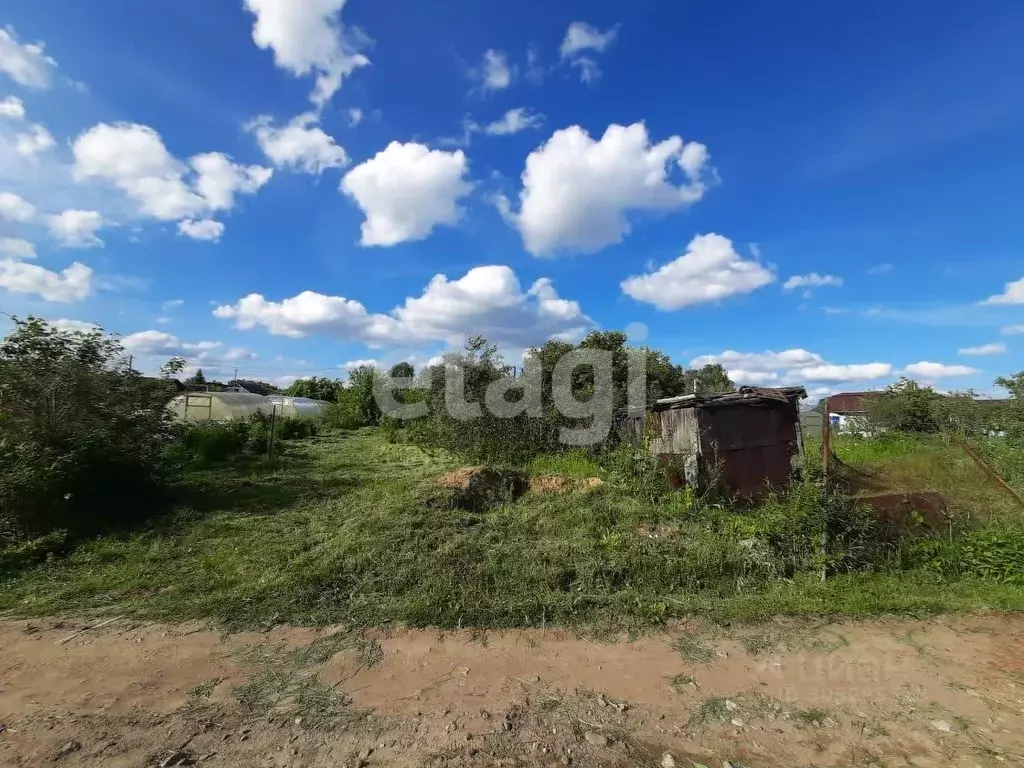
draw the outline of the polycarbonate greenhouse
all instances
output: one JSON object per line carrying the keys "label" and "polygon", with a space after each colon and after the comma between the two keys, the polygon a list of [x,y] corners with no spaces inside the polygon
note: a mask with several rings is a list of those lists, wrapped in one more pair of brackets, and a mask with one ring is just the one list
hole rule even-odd
{"label": "polycarbonate greenhouse", "polygon": [[271,395],[266,398],[275,405],[278,416],[318,419],[322,417],[324,408],[328,403],[318,400],[300,397],[294,397],[278,395]]}
{"label": "polycarbonate greenhouse", "polygon": [[268,398],[255,394],[236,392],[193,392],[177,396],[170,403],[168,408],[177,420],[189,422],[214,421],[227,421],[246,418],[259,412],[271,415],[275,406]]}

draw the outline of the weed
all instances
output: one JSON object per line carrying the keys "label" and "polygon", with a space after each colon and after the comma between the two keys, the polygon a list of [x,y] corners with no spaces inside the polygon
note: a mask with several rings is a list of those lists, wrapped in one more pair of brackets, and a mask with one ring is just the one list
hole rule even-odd
{"label": "weed", "polygon": [[714,657],[713,651],[698,638],[692,635],[683,635],[676,638],[673,642],[674,649],[686,660],[695,663],[710,663]]}
{"label": "weed", "polygon": [[213,691],[222,680],[219,676],[202,681],[193,686],[188,689],[188,695],[197,698],[207,698],[211,696]]}
{"label": "weed", "polygon": [[714,722],[724,723],[731,717],[731,713],[736,710],[736,704],[725,698],[711,698],[704,701],[700,706],[691,716],[686,727],[702,726]]}
{"label": "weed", "polygon": [[684,693],[686,687],[696,683],[695,678],[689,675],[677,674],[669,679],[669,682],[672,688],[678,693]]}
{"label": "weed", "polygon": [[829,717],[829,713],[825,710],[817,708],[810,708],[808,709],[796,710],[791,713],[793,718],[799,722],[812,727],[821,727]]}

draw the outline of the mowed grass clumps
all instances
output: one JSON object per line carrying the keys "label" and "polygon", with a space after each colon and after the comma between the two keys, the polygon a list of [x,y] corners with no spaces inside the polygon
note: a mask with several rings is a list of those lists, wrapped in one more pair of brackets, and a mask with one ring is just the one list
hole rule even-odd
{"label": "mowed grass clumps", "polygon": [[[750,511],[694,505],[690,494],[674,493],[655,503],[635,498],[613,480],[596,489],[563,493],[528,492],[520,498],[476,512],[436,504],[436,479],[460,463],[447,454],[384,441],[374,429],[324,435],[293,443],[283,460],[192,472],[180,493],[179,510],[136,533],[106,536],[81,543],[72,552],[32,567],[7,571],[0,583],[0,611],[13,616],[103,611],[167,620],[208,618],[230,627],[262,627],[280,623],[317,624],[510,627],[591,624],[637,627],[697,613],[718,619],[763,617],[779,613],[864,613],[1024,607],[1024,587],[979,578],[954,581],[926,568],[905,570],[896,554],[862,557],[858,542],[832,531],[829,553],[816,551],[821,520],[813,486],[801,486],[791,495]],[[820,582],[821,558],[832,559],[834,575]]]}

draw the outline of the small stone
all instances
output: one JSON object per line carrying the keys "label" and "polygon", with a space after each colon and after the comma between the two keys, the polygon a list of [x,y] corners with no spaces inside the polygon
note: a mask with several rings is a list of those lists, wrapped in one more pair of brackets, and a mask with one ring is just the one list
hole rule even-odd
{"label": "small stone", "polygon": [[60,748],[57,753],[57,760],[80,750],[82,746],[78,741],[69,741]]}
{"label": "small stone", "polygon": [[731,718],[731,724],[737,727],[743,727],[744,723],[745,722],[741,719],[737,718],[733,718],[732,720]]}
{"label": "small stone", "polygon": [[666,752],[663,755],[660,762],[661,768],[676,768],[676,761],[671,753]]}
{"label": "small stone", "polygon": [[605,735],[591,731],[587,731],[585,734],[585,739],[590,745],[601,747],[606,747],[608,744],[608,739]]}
{"label": "small stone", "polygon": [[736,703],[731,700],[725,700],[725,706],[728,711],[732,712],[736,711],[740,708]]}
{"label": "small stone", "polygon": [[364,761],[369,759],[373,752],[373,748],[367,747],[361,751],[359,755],[359,759]]}
{"label": "small stone", "polygon": [[936,720],[931,723],[934,728],[939,731],[946,733],[950,733],[952,729],[949,722],[940,720]]}

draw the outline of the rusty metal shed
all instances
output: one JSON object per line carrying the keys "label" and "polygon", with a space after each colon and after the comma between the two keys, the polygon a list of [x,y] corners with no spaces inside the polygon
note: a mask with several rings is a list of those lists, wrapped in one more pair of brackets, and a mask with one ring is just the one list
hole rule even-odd
{"label": "rusty metal shed", "polygon": [[788,486],[793,470],[803,465],[803,442],[799,420],[799,401],[808,395],[803,387],[776,388],[740,387],[737,392],[719,395],[687,395],[657,401],[648,417],[646,430],[652,436],[650,450],[668,465],[673,483],[703,489],[714,483],[730,494],[754,500],[764,495],[770,487],[778,489]]}

